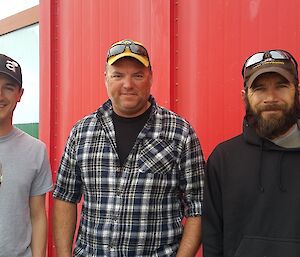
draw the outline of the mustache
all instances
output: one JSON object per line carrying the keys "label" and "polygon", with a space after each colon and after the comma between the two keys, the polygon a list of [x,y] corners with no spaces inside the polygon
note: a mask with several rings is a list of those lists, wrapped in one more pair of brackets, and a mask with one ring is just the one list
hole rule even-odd
{"label": "mustache", "polygon": [[276,104],[268,104],[270,105],[263,106],[258,108],[259,113],[260,112],[265,111],[273,111],[284,110],[285,108],[285,106]]}

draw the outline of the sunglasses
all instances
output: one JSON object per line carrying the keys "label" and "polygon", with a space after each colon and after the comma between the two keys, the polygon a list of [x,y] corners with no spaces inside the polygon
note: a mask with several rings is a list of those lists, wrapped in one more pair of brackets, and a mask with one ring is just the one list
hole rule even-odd
{"label": "sunglasses", "polygon": [[246,69],[261,62],[269,60],[288,60],[292,63],[296,70],[298,70],[298,65],[296,61],[292,55],[288,52],[284,50],[268,50],[270,51],[260,52],[256,53],[249,57],[245,62],[243,67],[242,72],[243,77],[244,77]]}
{"label": "sunglasses", "polygon": [[125,41],[124,41],[111,47],[108,52],[107,56],[107,60],[112,57],[120,54],[124,52],[125,52],[126,48],[127,48],[133,53],[139,55],[144,56],[148,58],[148,54],[146,49],[141,45],[140,45],[128,40],[127,40]]}

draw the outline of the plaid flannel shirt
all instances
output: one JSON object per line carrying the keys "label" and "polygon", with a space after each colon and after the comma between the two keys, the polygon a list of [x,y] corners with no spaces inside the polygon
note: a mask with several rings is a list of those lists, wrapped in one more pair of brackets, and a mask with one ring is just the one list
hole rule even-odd
{"label": "plaid flannel shirt", "polygon": [[198,139],[190,124],[174,113],[157,105],[151,95],[152,110],[149,119],[140,133],[125,163],[120,166],[116,149],[115,132],[111,116],[112,112],[112,107],[110,99],[95,112],[79,121],[73,128],[67,142],[58,173],[54,194],[55,198],[74,203],[78,203],[83,195],[83,201],[80,224],[76,244],[74,251],[74,256],[108,256],[113,257],[128,256],[151,257],[175,256],[179,245],[183,230],[182,221],[183,216],[189,217],[201,215],[201,206],[203,195],[204,160]]}

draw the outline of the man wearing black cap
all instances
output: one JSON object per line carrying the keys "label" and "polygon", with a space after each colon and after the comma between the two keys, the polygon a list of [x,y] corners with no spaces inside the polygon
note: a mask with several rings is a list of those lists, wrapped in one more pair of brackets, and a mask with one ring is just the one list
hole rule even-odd
{"label": "man wearing black cap", "polygon": [[[157,105],[150,93],[152,82],[152,72],[148,53],[142,44],[131,40],[123,40],[112,45],[108,52],[105,76],[105,82],[109,98],[97,111],[78,122],[73,128],[69,137],[58,173],[54,195],[55,199],[54,210],[54,237],[58,257],[72,257],[72,245],[76,223],[76,206],[83,194],[83,201],[80,225],[73,256],[150,257],[194,257],[201,241],[201,209],[204,166],[204,162],[199,142],[190,124],[174,113]],[[182,220],[185,215],[186,223],[183,230]]]}
{"label": "man wearing black cap", "polygon": [[13,126],[12,123],[13,113],[17,104],[21,99],[23,92],[21,67],[16,61],[5,55],[0,54],[0,257],[9,257],[13,256],[28,257],[44,257],[46,252],[46,223],[45,200],[45,193],[51,190],[52,186],[52,182],[50,168],[44,144]]}
{"label": "man wearing black cap", "polygon": [[203,236],[204,257],[280,257],[284,256],[293,257],[300,257],[300,159],[299,87],[297,62],[291,54],[283,50],[271,50],[256,53],[247,59],[242,70],[245,88],[242,92],[246,108],[246,114],[243,125],[243,134],[218,145],[208,159],[204,197]]}

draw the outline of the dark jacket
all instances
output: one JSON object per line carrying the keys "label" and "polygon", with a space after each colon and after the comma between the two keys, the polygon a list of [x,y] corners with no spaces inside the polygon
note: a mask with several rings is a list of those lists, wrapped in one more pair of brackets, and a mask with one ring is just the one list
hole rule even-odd
{"label": "dark jacket", "polygon": [[265,139],[258,137],[252,127],[244,119],[243,134],[229,140],[218,145],[208,159],[204,196],[203,239],[204,257],[300,257],[300,148],[289,149],[280,147]]}

